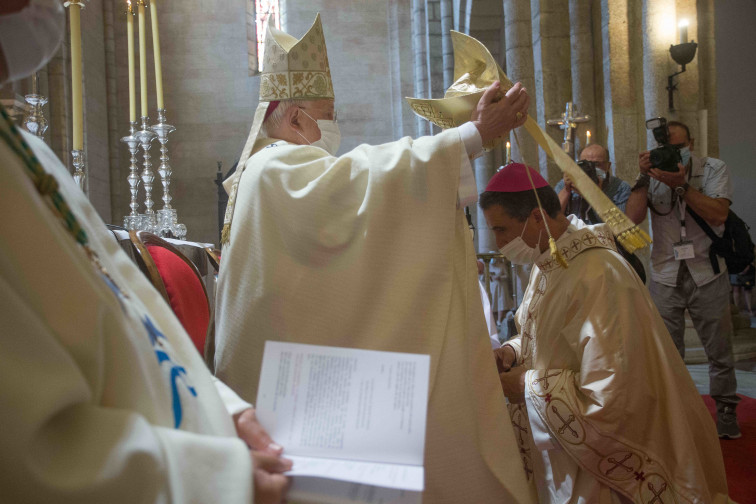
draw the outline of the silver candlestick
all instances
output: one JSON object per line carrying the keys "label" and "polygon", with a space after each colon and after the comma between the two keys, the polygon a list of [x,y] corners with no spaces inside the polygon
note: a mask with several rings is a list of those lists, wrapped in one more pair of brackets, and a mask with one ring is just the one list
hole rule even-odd
{"label": "silver candlestick", "polygon": [[151,157],[149,151],[151,147],[151,143],[157,136],[150,128],[148,124],[149,118],[146,116],[142,116],[141,130],[134,135],[138,138],[143,151],[143,170],[141,174],[141,178],[145,191],[145,221],[139,229],[150,231],[154,231],[157,225],[155,213],[153,209],[152,192],[152,187],[154,179],[154,173],[151,168],[152,164],[150,161]]}
{"label": "silver candlestick", "polygon": [[39,87],[38,82],[39,77],[38,73],[34,73],[32,77],[32,93],[25,96],[25,101],[29,104],[29,108],[23,122],[25,129],[36,136],[43,138],[45,133],[48,128],[48,122],[44,116],[42,108],[48,101],[47,97],[40,94],[38,90]]}
{"label": "silver candlestick", "polygon": [[185,226],[180,226],[177,221],[177,213],[170,203],[172,199],[169,192],[172,172],[169,162],[168,150],[166,145],[168,141],[168,135],[176,129],[174,126],[166,123],[165,109],[158,109],[158,123],[150,128],[156,133],[161,146],[161,161],[158,172],[161,177],[163,189],[163,201],[164,205],[162,209],[158,211],[158,232],[161,236],[166,237],[172,236],[181,238],[185,237],[186,231]]}
{"label": "silver candlestick", "polygon": [[73,164],[75,170],[73,176],[74,180],[82,191],[86,192],[85,188],[86,170],[85,152],[82,150],[72,150]]}
{"label": "silver candlestick", "polygon": [[124,217],[124,227],[129,230],[138,230],[140,226],[140,218],[138,214],[138,203],[137,198],[140,179],[138,172],[138,160],[137,156],[140,143],[140,139],[136,136],[137,132],[137,122],[133,120],[130,124],[129,135],[120,139],[128,146],[130,154],[130,172],[127,178],[130,190],[131,196],[130,206],[131,210],[130,214]]}

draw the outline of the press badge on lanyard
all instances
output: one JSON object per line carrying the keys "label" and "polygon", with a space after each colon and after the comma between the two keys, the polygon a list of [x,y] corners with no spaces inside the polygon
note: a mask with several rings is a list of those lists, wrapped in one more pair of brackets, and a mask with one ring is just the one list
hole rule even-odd
{"label": "press badge on lanyard", "polygon": [[680,231],[680,241],[672,245],[675,259],[678,261],[695,258],[693,241],[687,240],[685,222],[685,211],[686,203],[683,201],[679,201],[678,207],[680,210],[680,222],[681,226]]}

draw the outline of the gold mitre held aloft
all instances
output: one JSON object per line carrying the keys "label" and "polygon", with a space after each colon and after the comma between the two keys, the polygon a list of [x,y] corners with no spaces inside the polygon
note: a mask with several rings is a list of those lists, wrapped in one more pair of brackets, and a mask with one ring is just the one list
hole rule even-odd
{"label": "gold mitre held aloft", "polygon": [[266,118],[270,102],[294,99],[314,100],[319,99],[334,99],[334,94],[324,35],[319,12],[311,27],[300,40],[268,24],[264,45],[265,49],[261,74],[259,102],[250,132],[236,169],[229,192],[229,198],[225,214],[221,242],[228,244],[236,197],[239,182],[247,161],[254,151],[263,122]]}
{"label": "gold mitre held aloft", "polygon": [[[459,32],[450,31],[454,49],[454,83],[448,88],[443,99],[429,99],[405,98],[415,113],[444,129],[458,126],[470,120],[471,115],[484,91],[497,80],[501,82],[503,92],[514,86],[484,45],[474,38]],[[598,215],[610,228],[622,246],[631,253],[651,243],[650,237],[617,208],[614,204],[603,192],[532,118],[528,117],[524,127],[549,157],[553,159],[561,170],[568,174],[574,185],[591,205]],[[493,144],[484,146],[490,148]]]}
{"label": "gold mitre held aloft", "polygon": [[451,30],[451,35],[454,51],[454,77],[455,81],[448,89],[442,99],[431,99],[405,98],[415,113],[442,128],[446,129],[458,126],[470,120],[470,117],[485,89],[499,79],[504,90],[509,89],[513,85],[501,69],[486,47],[474,38],[459,32]]}

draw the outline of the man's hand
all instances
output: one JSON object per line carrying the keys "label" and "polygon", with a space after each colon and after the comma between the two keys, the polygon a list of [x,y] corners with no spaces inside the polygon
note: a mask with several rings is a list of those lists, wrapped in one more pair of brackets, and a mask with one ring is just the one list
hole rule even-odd
{"label": "man's hand", "polygon": [[651,168],[648,172],[649,175],[656,180],[665,184],[671,188],[679,187],[686,183],[687,168],[680,163],[678,163],[678,172],[670,172],[661,170],[657,168]]}
{"label": "man's hand", "polygon": [[505,345],[501,347],[493,350],[495,360],[497,365],[497,369],[499,373],[503,373],[509,371],[516,361],[516,355],[512,345]]}
{"label": "man's hand", "polygon": [[650,160],[650,151],[646,151],[639,154],[639,168],[640,172],[644,174],[648,174],[650,169],[652,168]]}
{"label": "man's hand", "polygon": [[291,468],[291,462],[272,455],[252,451],[254,467],[253,471],[254,487],[254,502],[257,504],[278,504],[285,502],[286,492],[288,488],[289,481],[287,477],[279,473]]}
{"label": "man's hand", "polygon": [[484,144],[505,135],[511,130],[524,124],[527,119],[527,114],[530,98],[521,83],[516,83],[502,98],[498,98],[501,85],[498,80],[488,88],[483,94],[471,116],[471,120],[478,129]]}
{"label": "man's hand", "polygon": [[234,422],[238,436],[247,443],[248,446],[253,450],[279,457],[283,451],[282,447],[274,443],[266,431],[259,423],[256,417],[255,411],[252,407],[239,413],[233,417]]}
{"label": "man's hand", "polygon": [[509,399],[510,403],[523,403],[525,400],[525,374],[528,370],[523,365],[507,372],[499,373],[502,389],[505,396]]}

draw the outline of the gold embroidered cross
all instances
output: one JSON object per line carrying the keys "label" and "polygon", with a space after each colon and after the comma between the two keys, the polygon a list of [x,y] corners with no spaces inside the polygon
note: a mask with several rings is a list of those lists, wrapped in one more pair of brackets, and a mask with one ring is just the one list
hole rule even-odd
{"label": "gold embroidered cross", "polygon": [[653,499],[648,502],[648,504],[653,504],[658,501],[661,504],[665,504],[661,498],[661,494],[665,492],[667,488],[667,484],[663,482],[658,492],[656,490],[653,483],[649,482],[647,485],[649,489],[654,495]]}
{"label": "gold embroidered cross", "polygon": [[562,422],[563,424],[558,430],[558,434],[562,435],[566,431],[564,430],[569,430],[574,437],[577,438],[579,437],[578,432],[571,428],[570,424],[575,421],[575,416],[571,413],[566,420],[563,418],[556,407],[557,406],[552,406],[552,410]]}
{"label": "gold embroidered cross", "polygon": [[627,453],[622,459],[618,461],[611,457],[608,460],[609,463],[614,464],[614,466],[607,470],[605,473],[606,477],[617,468],[621,468],[628,472],[633,472],[633,469],[623,464],[623,462],[627,461],[632,455],[632,453]]}

